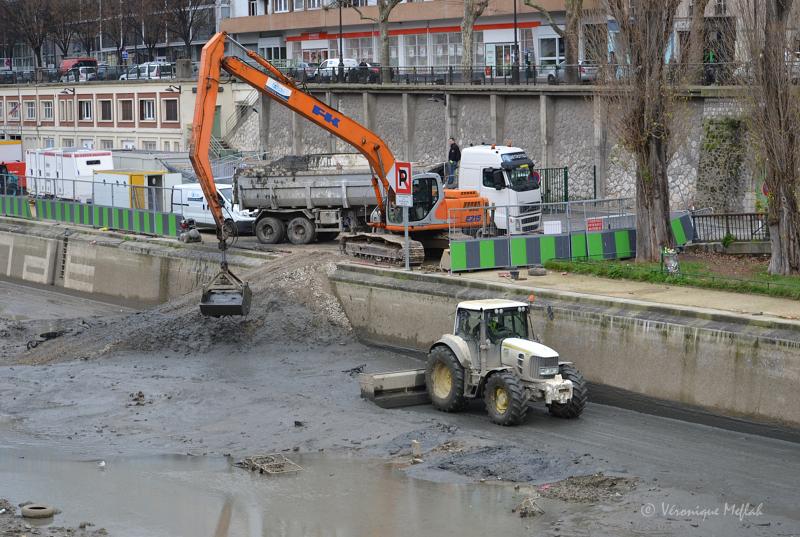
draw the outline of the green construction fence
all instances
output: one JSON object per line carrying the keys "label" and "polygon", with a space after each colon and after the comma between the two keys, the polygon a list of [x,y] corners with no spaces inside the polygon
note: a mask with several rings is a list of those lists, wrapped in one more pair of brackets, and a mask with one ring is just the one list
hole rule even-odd
{"label": "green construction fence", "polygon": [[30,198],[22,196],[0,196],[0,216],[8,216],[45,221],[52,221],[90,226],[97,228],[106,227],[110,229],[146,234],[177,237],[181,217],[180,214],[86,204],[67,201],[47,199],[34,199],[33,208],[30,203]]}
{"label": "green construction fence", "polygon": [[[583,260],[588,259],[623,259],[636,257],[636,229],[617,229],[593,232],[575,232],[567,234],[549,235],[524,235],[505,237],[450,241],[451,270],[455,272],[475,270],[530,266],[542,264],[551,259]],[[675,218],[671,222],[676,244],[682,246],[694,239],[694,230],[690,216],[686,214]]]}

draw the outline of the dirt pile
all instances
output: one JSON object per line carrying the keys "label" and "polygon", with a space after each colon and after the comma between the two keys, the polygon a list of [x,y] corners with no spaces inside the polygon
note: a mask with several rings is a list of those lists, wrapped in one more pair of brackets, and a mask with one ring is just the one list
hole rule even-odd
{"label": "dirt pile", "polygon": [[199,312],[199,290],[149,310],[109,320],[101,326],[91,326],[76,333],[72,332],[22,353],[19,357],[21,363],[37,363],[101,357],[122,351],[158,352],[163,350],[187,355],[208,352],[214,349],[257,351],[258,347],[301,342],[309,346],[334,344],[350,337],[350,326],[336,298],[331,294],[327,279],[328,273],[334,270],[338,256],[329,252],[306,251],[294,253],[268,263],[263,267],[243,276],[253,290],[253,300],[250,314],[245,318],[205,318]]}
{"label": "dirt pile", "polygon": [[544,497],[553,498],[570,502],[590,503],[603,502],[620,497],[629,492],[636,486],[636,479],[614,476],[608,476],[601,473],[590,475],[570,477],[564,480],[554,483],[543,485],[538,488],[539,493]]}

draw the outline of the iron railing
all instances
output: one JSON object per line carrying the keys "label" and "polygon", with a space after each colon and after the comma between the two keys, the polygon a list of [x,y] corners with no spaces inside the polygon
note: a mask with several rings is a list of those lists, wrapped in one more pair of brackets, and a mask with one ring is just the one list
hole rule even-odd
{"label": "iron railing", "polygon": [[751,241],[764,241],[769,240],[769,228],[765,213],[732,213],[710,214],[700,214],[694,213],[692,217],[695,230],[695,242]]}

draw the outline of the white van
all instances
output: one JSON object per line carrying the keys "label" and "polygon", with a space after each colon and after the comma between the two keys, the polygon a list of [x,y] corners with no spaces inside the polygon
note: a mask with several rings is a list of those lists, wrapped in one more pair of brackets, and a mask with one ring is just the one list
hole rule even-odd
{"label": "white van", "polygon": [[[198,183],[175,185],[172,191],[172,212],[182,214],[184,219],[194,219],[199,228],[215,228],[215,223],[201,187]],[[223,203],[223,212],[227,223],[235,225],[239,235],[252,233],[257,211],[242,211],[237,204],[232,203],[233,195],[232,185],[221,184],[217,186],[217,191]]]}

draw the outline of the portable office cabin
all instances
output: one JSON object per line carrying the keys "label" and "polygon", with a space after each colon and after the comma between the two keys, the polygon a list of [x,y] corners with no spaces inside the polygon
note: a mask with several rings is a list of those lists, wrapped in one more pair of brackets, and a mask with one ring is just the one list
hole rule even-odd
{"label": "portable office cabin", "polygon": [[95,170],[113,170],[113,160],[111,151],[101,151],[73,148],[51,149],[35,149],[26,151],[26,164],[28,176],[28,191],[35,195],[46,195],[58,198],[86,202],[91,202],[93,198],[93,176]]}
{"label": "portable office cabin", "polygon": [[149,210],[161,212],[169,212],[171,205],[171,196],[172,188],[182,182],[182,176],[178,173],[172,173],[162,170],[150,171],[144,170],[97,170],[94,174],[94,203],[98,205]]}

